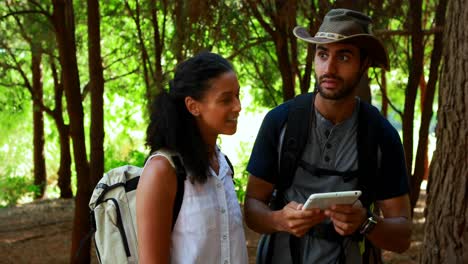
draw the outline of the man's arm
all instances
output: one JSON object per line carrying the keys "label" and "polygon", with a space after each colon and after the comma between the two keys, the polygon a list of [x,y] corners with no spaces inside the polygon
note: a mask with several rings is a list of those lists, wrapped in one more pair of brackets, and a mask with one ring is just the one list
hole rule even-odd
{"label": "man's arm", "polygon": [[303,205],[292,201],[280,210],[273,211],[269,208],[268,203],[271,198],[274,188],[273,184],[252,175],[250,175],[247,187],[244,211],[245,216],[248,227],[257,232],[262,233],[271,233],[281,231],[290,233],[299,237],[304,235],[311,227],[319,223],[325,219],[325,215],[318,209],[310,210],[301,210]]}
{"label": "man's arm", "polygon": [[[371,232],[365,236],[376,246],[383,249],[401,253],[408,249],[410,245],[411,229],[411,218],[409,198],[407,194],[397,197],[376,202],[382,212],[383,217],[377,216],[377,223]],[[342,235],[349,235],[359,230],[359,229],[365,221],[367,217],[366,210],[361,207],[355,207],[343,205],[335,205],[324,212],[334,222],[335,230]]]}
{"label": "man's arm", "polygon": [[401,253],[405,251],[409,248],[411,240],[412,225],[411,218],[411,208],[408,194],[399,197],[391,198],[386,200],[378,201],[377,204],[381,210],[384,218],[378,217],[378,221],[373,231],[372,231],[366,236],[374,245],[380,248]]}

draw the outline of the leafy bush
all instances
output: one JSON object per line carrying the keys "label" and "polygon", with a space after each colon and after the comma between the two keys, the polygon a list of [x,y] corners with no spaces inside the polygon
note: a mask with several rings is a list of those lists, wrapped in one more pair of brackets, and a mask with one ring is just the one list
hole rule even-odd
{"label": "leafy bush", "polygon": [[236,192],[239,202],[243,204],[245,199],[246,189],[249,174],[246,169],[249,158],[249,154],[251,151],[251,147],[249,142],[240,142],[239,147],[241,149],[237,152],[239,161],[234,167],[235,173],[234,179],[235,183],[235,188]]}
{"label": "leafy bush", "polygon": [[33,184],[32,180],[28,178],[23,176],[11,177],[3,176],[3,174],[0,178],[0,207],[4,207],[13,205],[17,204],[19,200],[26,198],[32,198],[35,194],[39,192],[39,186]]}
{"label": "leafy bush", "polygon": [[110,170],[110,169],[129,164],[137,166],[143,166],[145,160],[147,156],[147,154],[137,150],[133,150],[129,152],[128,153],[128,154],[122,157],[122,156],[117,157],[116,155],[112,155],[112,153],[116,153],[111,151],[106,151],[106,161],[105,159],[106,167],[106,171]]}

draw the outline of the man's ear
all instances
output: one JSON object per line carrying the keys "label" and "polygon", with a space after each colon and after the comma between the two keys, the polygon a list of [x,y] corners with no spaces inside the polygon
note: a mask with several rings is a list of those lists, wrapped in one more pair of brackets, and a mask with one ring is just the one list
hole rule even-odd
{"label": "man's ear", "polygon": [[364,60],[362,61],[361,66],[361,72],[363,73],[369,69],[371,62],[369,58],[369,56],[366,56]]}
{"label": "man's ear", "polygon": [[188,96],[186,97],[185,98],[185,104],[188,111],[194,116],[199,116],[200,114],[199,108],[199,104],[196,100],[189,96]]}

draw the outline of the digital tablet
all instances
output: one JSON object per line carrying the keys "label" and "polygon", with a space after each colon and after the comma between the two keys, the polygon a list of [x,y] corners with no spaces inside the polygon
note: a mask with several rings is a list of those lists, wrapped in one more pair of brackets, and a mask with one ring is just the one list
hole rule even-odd
{"label": "digital tablet", "polygon": [[342,204],[354,204],[358,199],[361,194],[361,190],[353,190],[351,191],[335,192],[319,193],[315,193],[309,196],[308,200],[307,200],[302,209],[304,210],[313,208],[326,209],[333,205]]}

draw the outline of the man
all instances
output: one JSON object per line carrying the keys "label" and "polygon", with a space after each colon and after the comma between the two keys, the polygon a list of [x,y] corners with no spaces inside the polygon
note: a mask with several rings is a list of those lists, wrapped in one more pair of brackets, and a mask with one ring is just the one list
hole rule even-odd
{"label": "man", "polygon": [[[282,175],[283,158],[285,145],[297,145],[300,138],[285,138],[289,127],[293,127],[288,115],[294,105],[295,100],[289,101],[271,110],[264,119],[255,143],[247,168],[250,174],[246,193],[245,214],[247,225],[256,232],[273,235],[261,239],[267,244],[260,245],[257,257],[267,252],[266,259],[256,260],[265,263],[369,263],[369,242],[375,247],[398,252],[404,252],[410,245],[411,227],[411,217],[408,193],[409,189],[404,156],[401,141],[397,132],[378,112],[375,108],[359,100],[355,95],[360,78],[371,67],[389,68],[388,56],[382,43],[370,31],[371,19],[360,12],[344,9],[335,9],[327,13],[316,35],[312,37],[304,28],[296,27],[293,32],[297,38],[315,45],[315,71],[318,91],[309,97],[310,113],[300,117],[305,124],[310,117],[310,128],[300,156],[292,174]],[[350,205],[334,205],[327,209],[302,210],[303,204],[312,193],[354,190],[362,190],[361,203]],[[383,213],[377,216],[372,209],[374,203]],[[289,185],[280,186],[286,177],[291,179]],[[363,254],[362,245],[367,249]]]}

